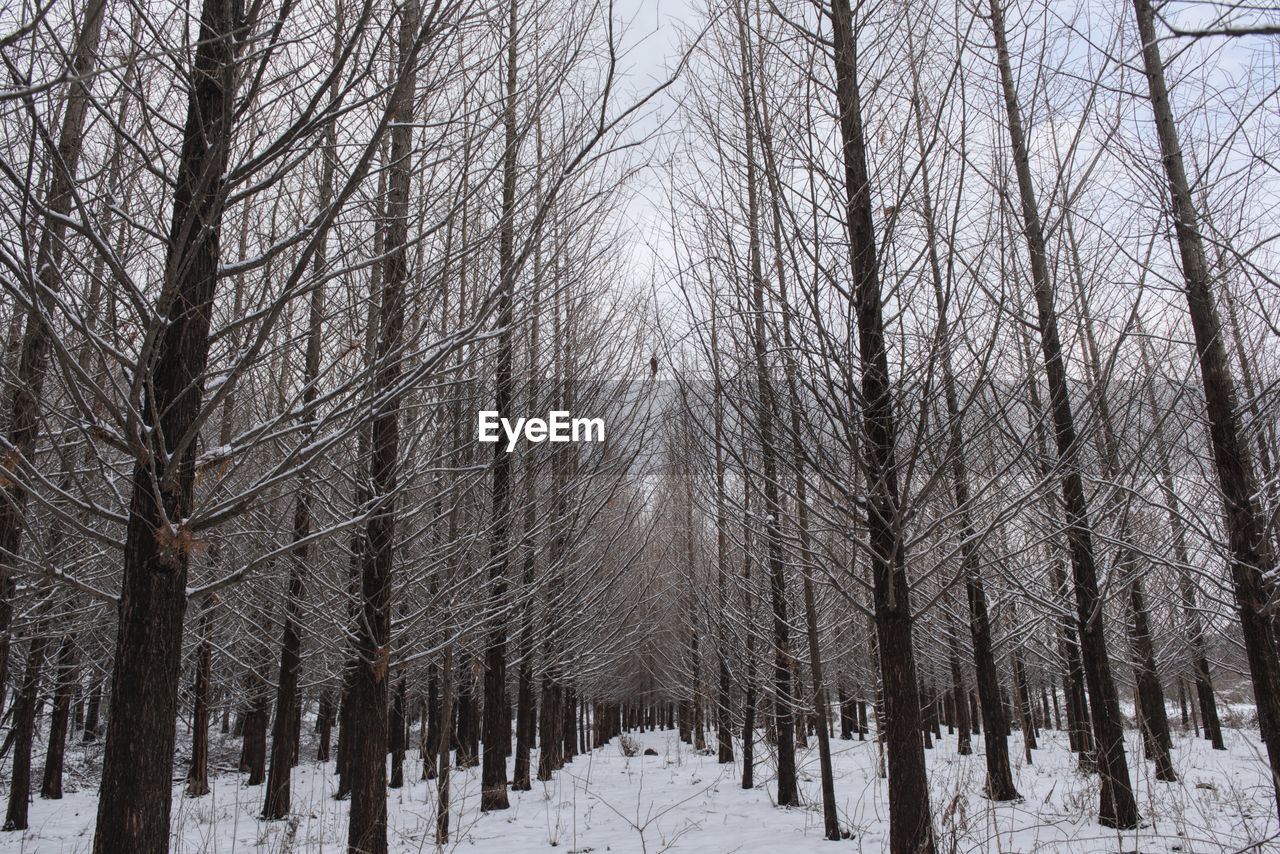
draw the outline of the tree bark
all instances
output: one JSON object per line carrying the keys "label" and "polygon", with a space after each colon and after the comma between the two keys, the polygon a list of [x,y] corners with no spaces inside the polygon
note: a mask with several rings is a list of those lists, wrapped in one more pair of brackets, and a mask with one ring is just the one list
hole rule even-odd
{"label": "tree bark", "polygon": [[224,195],[219,179],[225,172],[232,134],[235,64],[235,9],[232,0],[205,0],[192,74],[190,99],[174,196],[165,279],[155,314],[170,319],[143,369],[148,378],[142,414],[149,454],[135,464],[126,536],[111,698],[93,854],[160,854],[168,849],[174,733],[188,564],[194,539],[181,523],[192,511],[196,443],[188,440],[180,450],[168,446],[188,434],[200,410],[209,346],[210,316],[217,278]]}
{"label": "tree bark", "polygon": [[78,679],[77,652],[75,641],[69,634],[63,638],[59,652],[56,671],[57,679],[46,752],[46,757],[41,788],[41,797],[48,799],[61,799],[63,795],[62,787],[66,742],[71,720],[71,703]]}
{"label": "tree bark", "polygon": [[390,668],[390,603],[395,543],[401,394],[396,389],[401,378],[408,261],[407,254],[416,81],[418,2],[410,0],[400,10],[398,53],[400,68],[391,98],[391,127],[378,340],[374,368],[370,440],[369,485],[372,505],[364,539],[360,585],[361,612],[356,624],[354,672],[349,702],[351,800],[347,848],[351,854],[387,854],[387,824],[388,680]]}
{"label": "tree bark", "polygon": [[755,162],[755,117],[751,62],[748,55],[746,11],[739,9],[742,103],[746,152],[746,175],[748,202],[749,271],[751,283],[751,303],[754,319],[751,345],[753,350],[756,385],[755,427],[760,441],[764,505],[764,533],[769,574],[773,642],[777,780],[778,790],[776,802],[779,806],[800,806],[796,776],[793,713],[794,704],[786,586],[786,573],[780,527],[782,509],[779,494],[774,419],[776,404],[765,332],[765,284],[762,270],[759,221],[760,213]]}
{"label": "tree bark", "polygon": [[1258,503],[1257,479],[1238,411],[1236,393],[1212,291],[1205,255],[1166,82],[1151,6],[1148,0],[1134,0],[1148,87],[1173,207],[1173,216],[1205,398],[1216,474],[1224,506],[1224,526],[1228,535],[1234,591],[1252,679],[1260,731],[1267,748],[1275,797],[1280,811],[1280,659],[1277,655],[1275,620],[1265,611],[1268,598],[1264,578],[1275,570],[1275,556],[1267,539],[1268,523]]}
{"label": "tree bark", "polygon": [[869,173],[867,168],[851,11],[848,0],[831,0],[831,18],[836,70],[836,91],[844,171],[845,208],[857,320],[863,412],[863,454],[867,471],[867,517],[876,629],[879,642],[889,768],[890,850],[894,854],[931,854],[935,849],[924,754],[920,736],[921,712],[912,635],[912,617],[902,541],[896,452],[896,427],[886,345]]}
{"label": "tree bark", "polygon": [[212,658],[211,624],[212,618],[211,611],[215,603],[210,597],[202,603],[199,631],[200,638],[196,655],[196,673],[193,687],[194,701],[192,724],[192,755],[186,782],[186,795],[191,798],[209,794],[208,773],[208,731],[209,725]]}
{"label": "tree bark", "polygon": [[[513,408],[513,307],[516,271],[514,252],[514,219],[518,141],[516,122],[517,70],[516,33],[516,3],[512,0],[508,7],[508,40],[506,56],[506,86],[503,125],[505,133],[503,169],[502,212],[499,233],[500,292],[497,310],[498,342],[495,407],[501,417],[509,417]],[[506,695],[506,652],[507,630],[505,617],[496,618],[489,634],[485,657],[484,700],[484,741],[480,809],[489,811],[509,808],[506,761],[510,749],[511,733]],[[492,536],[489,566],[489,598],[495,614],[505,606],[507,592],[506,575],[511,506],[511,459],[502,442],[494,444],[492,471]]]}
{"label": "tree bark", "polygon": [[1184,615],[1186,637],[1191,653],[1196,694],[1196,703],[1204,722],[1204,734],[1215,750],[1225,750],[1210,671],[1195,582],[1189,569],[1190,559],[1180,501],[1175,487],[1170,450],[1159,425],[1160,416],[1153,386],[1155,379],[1150,360],[1146,339],[1139,328],[1139,340],[1144,369],[1147,375],[1146,396],[1153,424],[1154,443],[1159,471],[1159,483],[1174,539],[1173,546],[1180,597]]}
{"label": "tree bark", "polygon": [[1028,246],[1041,343],[1050,393],[1050,408],[1057,445],[1064,507],[1073,568],[1085,674],[1089,693],[1098,769],[1101,780],[1099,822],[1108,827],[1127,828],[1137,827],[1138,815],[1125,754],[1118,698],[1107,652],[1102,602],[1099,593],[1090,519],[1081,474],[1080,445],[1077,438],[1043,234],[1011,68],[1000,0],[990,0],[989,5],[1021,206],[1023,230]]}
{"label": "tree bark", "polygon": [[[24,677],[16,694],[13,710],[13,754],[6,816],[3,831],[28,830],[28,809],[30,797],[33,739],[40,685],[48,649],[51,639],[47,630],[47,621],[42,614],[33,630]],[[47,610],[47,600],[43,610]]]}

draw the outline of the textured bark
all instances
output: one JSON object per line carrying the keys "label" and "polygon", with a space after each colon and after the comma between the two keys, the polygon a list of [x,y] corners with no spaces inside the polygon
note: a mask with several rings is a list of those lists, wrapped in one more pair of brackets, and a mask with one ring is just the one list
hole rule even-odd
{"label": "textured bark", "polygon": [[256,672],[249,675],[249,696],[247,700],[243,718],[240,770],[248,773],[245,785],[261,785],[265,779],[266,767],[267,732],[271,707],[270,690],[264,679]]}
{"label": "textured bark", "polygon": [[894,854],[932,854],[934,841],[924,754],[920,737],[921,713],[912,636],[912,616],[902,542],[896,453],[896,426],[886,346],[882,302],[856,63],[856,46],[848,0],[832,0],[831,8],[836,74],[836,94],[843,155],[845,202],[858,333],[863,409],[863,452],[867,473],[867,517],[876,629],[879,643],[889,769],[890,851]]}
{"label": "textured bark", "polygon": [[551,779],[553,771],[562,766],[560,755],[562,742],[559,736],[560,728],[558,721],[561,713],[561,691],[545,674],[542,681],[538,739],[540,748],[537,779],[545,782]]}
{"label": "textured bark", "polygon": [[[498,341],[495,408],[501,417],[510,417],[513,409],[513,308],[516,272],[514,253],[514,219],[518,141],[516,122],[516,2],[508,4],[508,32],[504,118],[505,143],[503,166],[502,210],[499,232],[500,290],[497,309]],[[506,758],[510,749],[511,732],[506,695],[506,656],[507,628],[505,619],[497,619],[490,630],[485,656],[484,701],[483,711],[484,739],[480,807],[482,811],[508,809]],[[505,608],[507,592],[506,578],[511,510],[511,456],[500,441],[495,443],[492,467],[492,535],[489,564],[489,599],[495,613]]]}
{"label": "textured bark", "polygon": [[351,800],[347,846],[351,854],[387,854],[386,760],[388,749],[388,682],[390,667],[390,599],[394,564],[401,394],[393,391],[401,379],[408,261],[407,247],[413,140],[412,114],[415,98],[418,3],[410,0],[401,8],[399,26],[399,72],[390,107],[391,121],[386,210],[378,338],[373,381],[374,410],[371,417],[369,475],[372,508],[366,525],[360,583],[360,619],[356,621],[355,658],[348,712],[353,733],[350,749]]}
{"label": "textured bark", "polygon": [[13,753],[6,815],[3,831],[28,830],[28,809],[30,797],[33,740],[40,684],[47,654],[51,641],[45,625],[36,624],[30,643],[25,672],[15,697],[13,709]]}
{"label": "textured bark", "polygon": [[194,697],[192,723],[192,754],[186,781],[186,795],[191,798],[209,794],[208,771],[208,756],[209,752],[208,731],[210,720],[210,701],[212,658],[212,642],[210,637],[212,600],[207,598],[202,607],[199,629],[200,639],[197,648],[195,674],[193,689]]}
{"label": "textured bark", "polygon": [[[125,543],[111,697],[93,854],[158,854],[168,849],[174,733],[187,575],[192,539],[179,522],[191,515],[196,442],[187,440],[180,450],[170,445],[188,434],[200,410],[209,344],[210,317],[217,277],[224,195],[219,179],[225,171],[232,134],[235,53],[232,39],[236,15],[233,0],[205,0],[192,75],[189,105],[175,189],[164,282],[155,313],[169,320],[143,368],[148,378],[141,416],[146,428],[147,456],[135,464]],[[166,459],[165,470],[155,470]]]}
{"label": "textured bark", "polygon": [[745,10],[737,6],[741,68],[742,103],[746,156],[746,176],[748,204],[748,260],[754,321],[751,339],[756,384],[755,427],[760,445],[766,559],[769,573],[772,618],[774,695],[775,699],[777,805],[782,806],[800,806],[796,775],[793,712],[795,701],[793,694],[785,564],[780,527],[782,509],[778,489],[778,451],[775,445],[775,415],[777,404],[768,356],[765,325],[765,284],[762,268],[760,234],[760,209],[756,170],[754,95]]}
{"label": "textured bark", "polygon": [[1099,593],[1091,525],[1081,472],[1080,444],[1077,438],[1042,229],[1005,34],[1003,12],[999,0],[990,0],[989,6],[1019,193],[1023,231],[1028,247],[1041,344],[1050,394],[1050,408],[1057,447],[1064,508],[1073,570],[1084,667],[1090,700],[1100,786],[1099,822],[1108,827],[1131,828],[1139,821],[1125,754],[1118,697],[1107,652],[1102,602]]}
{"label": "textured bark", "polygon": [[404,762],[407,744],[406,737],[406,680],[402,677],[398,680],[391,706],[389,725],[389,747],[391,755],[391,772],[389,788],[398,789],[404,787]]}
{"label": "textured bark", "polygon": [[62,799],[62,783],[67,736],[71,721],[71,704],[77,681],[77,651],[75,642],[69,635],[62,639],[56,666],[56,685],[46,751],[46,756],[41,788],[41,797],[48,799]]}
{"label": "textured bark", "polygon": [[99,677],[94,677],[92,683],[86,708],[82,740],[86,743],[90,743],[96,740],[99,729],[103,679]]}

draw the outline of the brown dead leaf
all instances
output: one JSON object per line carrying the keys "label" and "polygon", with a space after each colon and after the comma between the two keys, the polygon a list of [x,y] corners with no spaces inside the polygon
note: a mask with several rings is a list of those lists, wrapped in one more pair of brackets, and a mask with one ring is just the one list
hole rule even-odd
{"label": "brown dead leaf", "polygon": [[201,556],[207,548],[207,542],[198,538],[183,525],[173,526],[166,525],[158,528],[155,535],[159,557],[162,563],[172,567],[177,567],[194,556]]}

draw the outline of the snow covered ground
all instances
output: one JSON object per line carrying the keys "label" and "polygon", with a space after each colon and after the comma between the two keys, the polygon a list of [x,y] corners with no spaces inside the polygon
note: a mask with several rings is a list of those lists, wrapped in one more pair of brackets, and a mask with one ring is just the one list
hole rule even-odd
{"label": "snow covered ground", "polygon": [[[757,789],[742,791],[738,766],[723,766],[680,743],[673,731],[635,734],[642,747],[653,747],[659,755],[624,757],[617,741],[577,758],[549,783],[512,795],[510,811],[483,815],[479,811],[479,768],[454,773],[454,837],[446,850],[482,854],[522,854],[526,852],[708,852],[879,852],[887,845],[886,781],[877,778],[875,742],[832,741],[840,819],[852,838],[836,844],[822,837],[816,739],[801,757],[802,783],[810,808],[783,810],[772,807],[773,771],[768,756],[757,767]],[[1095,824],[1097,781],[1073,771],[1074,761],[1059,733],[1046,731],[1031,766],[1023,762],[1020,734],[1009,740],[1022,802],[992,805],[979,795],[983,776],[980,737],[972,757],[957,756],[954,737],[945,737],[929,754],[933,807],[941,852],[1201,852],[1280,851],[1280,829],[1256,730],[1227,731],[1228,752],[1213,752],[1203,740],[1176,733],[1175,762],[1182,781],[1173,785],[1152,780],[1150,763],[1137,763],[1136,734],[1130,731],[1129,747],[1145,826],[1123,834]],[[294,775],[295,822],[261,822],[262,786],[244,787],[242,774],[224,773],[213,778],[211,795],[189,800],[175,784],[172,852],[179,854],[250,852],[345,852],[347,804],[333,800],[333,767],[304,761]],[[91,848],[96,788],[83,778],[79,790],[58,801],[34,800],[29,832],[0,834],[0,852],[87,853]],[[415,782],[388,795],[393,852],[434,851],[435,784],[417,780],[421,768],[415,756],[407,762],[406,778]],[[76,745],[71,762],[85,749]]]}

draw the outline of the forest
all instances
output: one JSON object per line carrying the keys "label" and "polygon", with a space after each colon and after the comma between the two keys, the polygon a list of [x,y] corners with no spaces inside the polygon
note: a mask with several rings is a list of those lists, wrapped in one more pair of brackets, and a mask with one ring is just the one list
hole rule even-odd
{"label": "forest", "polygon": [[475,852],[1250,852],[1280,849],[1280,7],[1219,0],[0,0],[0,801],[0,853]]}

